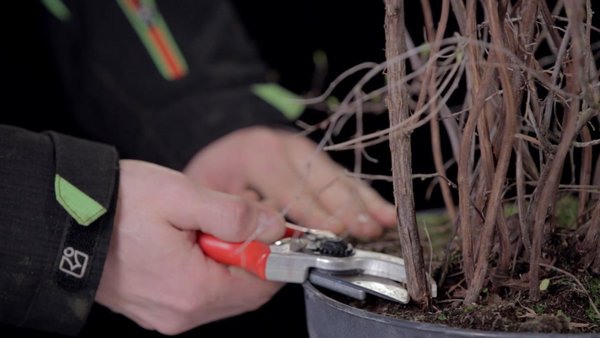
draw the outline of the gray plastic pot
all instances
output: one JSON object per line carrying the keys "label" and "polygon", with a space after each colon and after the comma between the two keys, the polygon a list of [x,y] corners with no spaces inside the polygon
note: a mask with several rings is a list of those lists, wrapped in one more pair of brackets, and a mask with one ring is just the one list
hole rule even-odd
{"label": "gray plastic pot", "polygon": [[600,334],[541,334],[522,332],[518,333],[492,332],[451,328],[443,325],[415,322],[392,318],[355,308],[337,301],[323,294],[309,282],[303,284],[304,290],[308,332],[311,338],[334,338],[338,337],[349,338],[366,338],[370,337],[385,338],[389,337],[400,338],[419,337],[417,338],[478,337],[506,338],[527,337],[561,338],[570,337],[600,337]]}

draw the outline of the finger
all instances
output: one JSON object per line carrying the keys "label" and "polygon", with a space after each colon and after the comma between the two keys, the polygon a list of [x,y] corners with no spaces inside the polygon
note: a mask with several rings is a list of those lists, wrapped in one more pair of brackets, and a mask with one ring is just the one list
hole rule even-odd
{"label": "finger", "polygon": [[[276,178],[271,181],[267,179],[260,185],[264,195],[271,196],[272,203],[282,210],[284,214],[294,222],[310,228],[329,230],[338,233],[342,233],[345,229],[344,224],[324,208],[318,200],[306,187],[302,186],[304,184],[292,170],[279,172]],[[290,182],[285,184],[277,184],[274,182]]]}
{"label": "finger", "polygon": [[325,188],[320,189],[318,198],[323,206],[335,217],[341,220],[347,226],[348,232],[354,236],[361,238],[372,238],[381,235],[382,231],[382,225],[375,219],[371,215],[367,207],[353,182],[345,178],[341,178],[336,180],[334,184],[328,183]]}
{"label": "finger", "polygon": [[173,225],[183,230],[195,230],[205,232],[227,241],[238,242],[250,238],[270,242],[277,240],[284,234],[284,220],[281,215],[267,206],[236,196],[201,188],[194,188],[190,183],[175,191],[171,191],[171,197],[167,194],[165,198],[170,198],[177,203],[170,203],[171,207],[165,210]]}
{"label": "finger", "polygon": [[394,205],[386,200],[372,188],[362,181],[356,181],[358,192],[365,204],[371,216],[376,219],[379,223],[387,227],[392,227],[396,225],[397,221],[396,209]]}
{"label": "finger", "polygon": [[332,231],[339,234],[345,231],[345,225],[324,208],[317,198],[304,187],[301,184],[296,177],[295,183],[291,189],[287,189],[279,185],[263,184],[264,193],[274,197],[269,202],[280,210],[290,219],[296,223],[310,228],[326,230]]}
{"label": "finger", "polygon": [[299,194],[291,196],[286,194],[282,199],[283,201],[290,200],[290,202],[286,203],[283,207],[286,214],[293,222],[311,228],[331,231],[338,234],[344,233],[346,230],[346,226],[342,220],[322,206],[319,200],[311,193],[304,191]]}
{"label": "finger", "polygon": [[[358,180],[352,180],[344,176],[344,171],[341,167],[322,152],[315,157],[308,171],[302,174],[307,176],[307,183],[311,193],[320,201],[328,213],[339,219],[345,224],[352,235],[362,238],[370,238],[378,236],[382,233],[382,227],[389,224],[389,211],[381,204],[382,199],[369,194],[370,187]],[[296,159],[295,166],[301,166],[300,162]],[[384,213],[375,215],[375,211]]]}
{"label": "finger", "polygon": [[306,183],[302,179],[291,162],[284,160],[267,163],[256,168],[252,168],[247,172],[247,176],[250,181],[251,185],[257,188],[262,196],[268,196],[285,215],[295,222],[308,227],[320,229],[326,229],[340,234],[345,228],[343,223],[331,216],[329,212],[323,208],[316,198],[306,187]]}

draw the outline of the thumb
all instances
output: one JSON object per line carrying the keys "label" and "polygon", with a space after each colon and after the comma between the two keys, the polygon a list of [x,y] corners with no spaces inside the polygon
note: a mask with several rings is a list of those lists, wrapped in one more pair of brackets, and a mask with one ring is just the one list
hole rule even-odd
{"label": "thumb", "polygon": [[182,230],[195,230],[211,234],[225,241],[238,242],[250,239],[258,239],[265,242],[272,242],[283,237],[285,226],[284,217],[268,206],[237,196],[194,186],[190,180],[188,187],[175,199],[170,200],[178,201],[173,208],[169,208],[169,218],[174,226]]}

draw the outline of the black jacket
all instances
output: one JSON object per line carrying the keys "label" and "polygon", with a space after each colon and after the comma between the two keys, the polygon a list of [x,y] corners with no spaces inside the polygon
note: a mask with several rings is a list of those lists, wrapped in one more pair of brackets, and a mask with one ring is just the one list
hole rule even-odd
{"label": "black jacket", "polygon": [[[226,1],[171,0],[155,1],[122,0],[64,1],[62,8],[45,7],[42,2],[10,1],[0,9],[4,39],[2,57],[12,87],[1,94],[4,106],[14,108],[0,114],[0,192],[0,322],[75,335],[86,320],[101,274],[111,232],[118,188],[118,156],[146,160],[180,170],[196,151],[209,142],[235,129],[256,124],[286,124],[283,115],[250,92],[250,85],[265,82],[265,71]],[[89,225],[83,227],[57,200],[57,174],[108,211]],[[80,264],[67,274],[64,260],[77,254],[86,264],[82,273]],[[51,129],[58,132],[38,132]]]}

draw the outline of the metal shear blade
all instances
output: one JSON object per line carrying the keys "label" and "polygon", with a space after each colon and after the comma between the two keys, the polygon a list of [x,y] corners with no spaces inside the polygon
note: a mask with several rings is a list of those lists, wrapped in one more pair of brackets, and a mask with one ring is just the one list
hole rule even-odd
{"label": "metal shear blade", "polygon": [[365,300],[367,293],[391,301],[407,304],[410,300],[407,290],[400,284],[384,278],[362,275],[351,275],[335,274],[320,270],[313,270],[309,276],[309,281],[313,284],[359,300]]}

